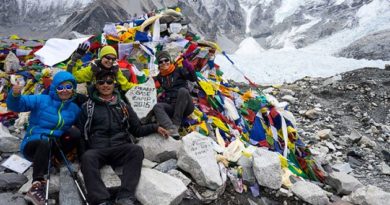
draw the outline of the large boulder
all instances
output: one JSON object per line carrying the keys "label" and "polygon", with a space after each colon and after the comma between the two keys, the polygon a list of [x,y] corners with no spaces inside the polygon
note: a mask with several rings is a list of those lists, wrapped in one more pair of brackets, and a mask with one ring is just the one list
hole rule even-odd
{"label": "large boulder", "polygon": [[15,137],[4,137],[0,136],[0,152],[13,153],[19,151],[19,149],[20,139],[19,139]]}
{"label": "large boulder", "polygon": [[327,196],[327,193],[318,186],[312,183],[304,181],[299,181],[294,184],[291,189],[293,193],[306,202],[313,205],[327,205],[329,204],[329,200]]}
{"label": "large boulder", "polygon": [[347,174],[343,172],[333,172],[329,174],[329,175],[326,179],[326,183],[336,189],[338,194],[349,194],[359,188],[363,186],[357,179],[352,176]]}
{"label": "large boulder", "polygon": [[2,173],[4,174],[0,174],[0,189],[3,190],[7,190],[18,189],[24,185],[28,180],[29,179],[25,176],[20,174],[12,173]]}
{"label": "large boulder", "polygon": [[386,192],[379,188],[371,185],[369,185],[365,187],[362,187],[356,190],[349,195],[342,198],[343,200],[348,201],[354,204],[361,205],[380,205],[389,204],[390,200],[390,193]]}
{"label": "large boulder", "polygon": [[0,193],[0,205],[27,205],[27,202],[23,199],[24,196],[20,194],[10,193],[4,192],[6,193]]}
{"label": "large boulder", "polygon": [[155,204],[164,205],[175,205],[179,204],[182,200],[184,196],[187,189],[185,184],[181,180],[169,175],[150,168],[142,168],[140,180],[136,192],[136,198],[144,205],[157,205]]}
{"label": "large boulder", "polygon": [[213,190],[217,189],[224,184],[223,183],[220,173],[220,171],[212,146],[212,139],[204,136],[196,132],[193,132],[182,138],[183,143],[179,151],[178,156],[178,167],[187,172],[191,174],[192,178],[194,178],[197,184],[208,187]]}
{"label": "large boulder", "polygon": [[77,188],[75,183],[66,166],[62,166],[60,169],[60,176],[59,178],[61,186],[59,188],[59,204],[62,205],[66,205],[70,204],[75,205],[80,205],[84,204],[80,196]]}
{"label": "large boulder", "polygon": [[157,162],[162,162],[171,159],[176,159],[177,157],[177,153],[181,145],[181,141],[174,140],[174,139],[170,137],[167,139],[164,138],[158,134],[151,134],[151,135],[141,138],[137,144],[143,148],[146,160],[147,159]]}
{"label": "large boulder", "polygon": [[257,148],[255,152],[253,154],[253,170],[256,178],[259,184],[266,187],[273,189],[280,189],[282,184],[282,174],[281,163],[277,153],[266,150],[261,148]]}

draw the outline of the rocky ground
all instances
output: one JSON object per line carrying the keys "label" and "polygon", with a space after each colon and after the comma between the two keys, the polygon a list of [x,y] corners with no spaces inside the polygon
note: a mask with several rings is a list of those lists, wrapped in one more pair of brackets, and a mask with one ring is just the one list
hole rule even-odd
{"label": "rocky ground", "polygon": [[[390,199],[390,194],[368,185],[373,185],[385,191],[390,193],[390,148],[390,69],[364,68],[328,78],[305,78],[289,84],[285,84],[280,87],[263,87],[263,92],[272,94],[280,101],[289,101],[289,109],[294,115],[297,121],[299,134],[309,146],[316,159],[329,174],[329,178],[324,184],[320,183],[315,184],[302,182],[294,184],[290,191],[286,189],[271,189],[264,186],[259,186],[259,194],[256,198],[251,191],[237,193],[228,178],[225,189],[219,188],[215,191],[209,191],[203,187],[218,187],[225,179],[216,179],[214,175],[207,176],[205,181],[194,179],[196,169],[203,170],[205,165],[210,175],[213,170],[219,170],[216,162],[206,164],[204,160],[212,159],[213,153],[206,149],[194,156],[191,149],[180,149],[181,143],[189,146],[200,140],[179,142],[172,140],[164,140],[160,137],[149,137],[141,139],[138,144],[144,148],[146,158],[152,161],[145,161],[137,196],[140,201],[152,198],[159,200],[171,200],[172,204],[192,205],[204,203],[219,205],[250,204],[270,205],[277,204],[325,204],[339,201],[343,195],[352,193],[349,201],[359,205],[364,203],[375,204],[369,197]],[[21,194],[30,185],[20,188],[31,176],[31,170],[23,175],[14,174],[1,166],[0,171],[0,204],[25,204]],[[58,195],[59,190],[67,190],[59,193],[78,195],[70,178],[66,178],[67,169],[62,168],[59,175],[53,174],[52,197],[59,201],[66,199],[71,200],[70,195]],[[6,159],[12,152],[16,152],[18,140],[2,136],[0,142],[1,160]],[[108,176],[109,186],[115,188],[119,180]],[[305,190],[314,193],[319,193],[315,197],[306,195]],[[185,164],[190,164],[193,170],[188,171]],[[358,198],[364,194],[365,199]],[[151,191],[155,195],[148,195]],[[158,195],[159,191],[165,194]],[[350,204],[345,201],[341,204]],[[259,171],[253,168],[254,172]],[[197,185],[204,183],[204,186]]]}
{"label": "rocky ground", "polygon": [[[389,153],[390,147],[390,69],[364,68],[329,78],[306,78],[284,86],[277,96],[282,99],[289,100],[291,104],[290,110],[294,113],[300,128],[299,133],[312,148],[319,153],[323,165],[328,165],[334,169],[342,169],[349,172],[365,185],[371,184],[380,187],[388,192],[390,191],[390,184],[389,169],[390,157]],[[322,137],[320,133],[326,133],[327,137]],[[291,99],[290,94],[294,94]]]}

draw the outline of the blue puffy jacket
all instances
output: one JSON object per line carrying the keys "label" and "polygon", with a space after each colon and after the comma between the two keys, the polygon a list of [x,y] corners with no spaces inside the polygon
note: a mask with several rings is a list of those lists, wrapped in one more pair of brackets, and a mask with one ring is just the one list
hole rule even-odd
{"label": "blue puffy jacket", "polygon": [[72,103],[74,97],[66,101],[62,101],[57,94],[56,87],[63,82],[68,81],[72,83],[74,88],[76,88],[76,81],[72,74],[68,72],[60,71],[54,77],[49,91],[49,95],[23,95],[15,97],[12,93],[12,88],[7,98],[7,107],[11,110],[17,112],[24,112],[31,111],[29,121],[29,125],[26,131],[26,134],[20,146],[21,153],[22,153],[27,142],[35,140],[48,140],[48,136],[60,137],[63,133],[73,125],[77,118],[80,112],[80,108],[73,102]]}

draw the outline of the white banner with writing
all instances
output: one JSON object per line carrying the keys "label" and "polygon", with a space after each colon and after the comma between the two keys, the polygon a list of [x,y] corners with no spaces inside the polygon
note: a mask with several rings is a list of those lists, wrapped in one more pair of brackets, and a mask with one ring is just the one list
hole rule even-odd
{"label": "white banner with writing", "polygon": [[157,102],[157,91],[155,86],[154,81],[151,77],[146,83],[142,84],[139,85],[127,91],[126,95],[125,95],[129,102],[130,102],[131,106],[136,113],[139,118],[143,118],[144,117],[151,111],[153,107]]}

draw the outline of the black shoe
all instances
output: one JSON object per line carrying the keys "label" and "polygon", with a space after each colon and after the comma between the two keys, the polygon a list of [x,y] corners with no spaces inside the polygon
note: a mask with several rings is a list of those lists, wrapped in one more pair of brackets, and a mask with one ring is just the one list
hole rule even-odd
{"label": "black shoe", "polygon": [[171,137],[175,139],[176,140],[180,140],[181,137],[178,131],[178,127],[175,125],[172,126],[172,127],[168,129],[168,131]]}

